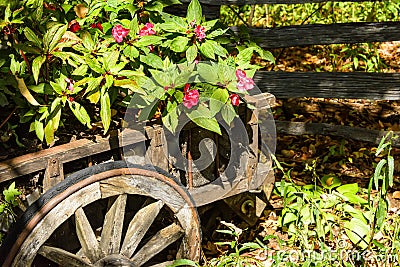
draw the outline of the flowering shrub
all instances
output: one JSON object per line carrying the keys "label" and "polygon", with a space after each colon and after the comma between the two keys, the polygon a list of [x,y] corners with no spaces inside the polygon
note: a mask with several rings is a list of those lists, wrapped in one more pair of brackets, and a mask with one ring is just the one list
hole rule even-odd
{"label": "flowering shrub", "polygon": [[[201,126],[216,132],[220,132],[215,116],[220,110],[228,124],[236,114],[235,110],[244,94],[255,86],[251,77],[259,67],[250,63],[254,53],[267,60],[273,60],[272,55],[251,42],[240,40],[219,24],[217,20],[206,21],[202,15],[202,10],[198,0],[193,0],[189,5],[185,18],[162,12],[165,6],[180,3],[176,0],[146,1],[140,2],[128,0],[72,0],[58,1],[36,0],[23,0],[0,3],[0,24],[2,48],[7,50],[0,59],[0,106],[17,106],[21,123],[30,123],[30,131],[35,131],[38,138],[49,144],[53,143],[56,130],[73,114],[78,121],[90,128],[94,122],[100,120],[105,133],[109,130],[112,119],[112,109],[122,109],[134,96],[138,99],[146,119],[151,118],[157,110],[162,113],[162,119],[167,128],[174,132],[180,112],[185,112],[190,119],[194,112],[202,114],[202,119],[192,117],[194,122]],[[218,100],[216,105],[213,101],[200,101],[205,97]],[[206,60],[216,62],[212,64],[201,63]],[[176,108],[182,103],[185,108]]]}

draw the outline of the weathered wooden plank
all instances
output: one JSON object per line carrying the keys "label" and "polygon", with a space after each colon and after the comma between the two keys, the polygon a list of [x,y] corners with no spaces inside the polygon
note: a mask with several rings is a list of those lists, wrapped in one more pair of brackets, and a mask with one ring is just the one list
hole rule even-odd
{"label": "weathered wooden plank", "polygon": [[89,263],[84,261],[81,257],[59,248],[46,246],[42,246],[38,252],[39,254],[52,261],[60,265],[60,266],[79,267],[87,267],[91,266]]}
{"label": "weathered wooden plank", "polygon": [[181,237],[184,233],[181,227],[177,224],[172,224],[162,229],[153,236],[135,255],[131,260],[135,266],[141,266],[154,256],[156,255],[169,245],[173,243]]}
{"label": "weathered wooden plank", "polygon": [[169,166],[168,158],[167,143],[165,139],[165,135],[163,127],[160,125],[156,125],[150,128],[150,127],[146,128],[146,133],[151,143],[146,152],[146,156],[152,165],[156,166],[164,170],[168,170],[168,164]]}
{"label": "weathered wooden plank", "polygon": [[60,162],[64,163],[96,154],[116,148],[119,146],[132,144],[146,140],[145,136],[141,132],[128,129],[126,129],[116,137],[100,138],[95,141],[84,139],[77,140],[70,143],[57,146],[51,148],[28,154],[8,160],[0,162],[0,183],[20,176],[45,169],[48,160],[52,158],[57,158]]}
{"label": "weathered wooden plank", "polygon": [[334,72],[330,73],[326,72],[267,72],[261,71],[256,73],[254,78],[255,82],[259,87],[261,91],[272,93],[278,98],[312,97],[327,98],[346,98],[359,99],[382,100],[400,100],[400,73],[375,73],[353,72]]}
{"label": "weathered wooden plank", "polygon": [[[313,3],[317,3],[326,2],[326,0],[217,0],[219,1],[211,0],[198,0],[203,4],[220,6],[221,5],[244,5],[265,4],[294,4]],[[372,0],[370,0],[336,0],[333,2],[368,2]],[[181,2],[185,3],[189,3],[191,1],[189,0],[181,0]]]}
{"label": "weathered wooden plank", "polygon": [[92,263],[97,261],[103,256],[100,250],[99,245],[94,232],[89,222],[83,209],[79,207],[75,212],[76,232],[82,247],[85,256],[86,256],[90,259]]}
{"label": "weathered wooden plank", "polygon": [[137,247],[144,236],[157,216],[163,205],[162,201],[158,201],[153,203],[152,203],[143,208],[139,210],[131,221],[128,228],[123,244],[121,248],[120,254],[130,258],[133,254],[137,248]]}
{"label": "weathered wooden plank", "polygon": [[121,239],[122,237],[123,226],[127,196],[126,193],[118,196],[112,204],[110,208],[106,213],[100,240],[100,249],[107,255],[115,254],[119,253]]}
{"label": "weathered wooden plank", "polygon": [[64,180],[64,176],[63,165],[57,158],[50,158],[52,159],[48,159],[47,164],[46,170],[44,175],[43,184],[43,190],[46,191],[48,190],[55,185],[63,180]]}
{"label": "weathered wooden plank", "polygon": [[[319,24],[297,25],[274,28],[260,29],[253,28],[249,30],[250,36],[261,46],[265,48],[274,48],[311,45],[342,44],[348,44],[370,42],[379,42],[396,41],[400,40],[400,22],[355,22],[353,23]],[[233,31],[238,32],[238,27],[232,27]]]}
{"label": "weathered wooden plank", "polygon": [[[387,131],[372,130],[359,127],[355,127],[339,125],[335,125],[324,123],[310,123],[298,122],[276,121],[277,132],[286,134],[295,135],[318,135],[316,134],[324,135],[337,136],[349,139],[374,143],[375,144],[379,144],[382,138],[387,135]],[[393,146],[400,147],[400,140],[396,139],[393,142]],[[393,132],[394,135],[400,135],[400,132]]]}

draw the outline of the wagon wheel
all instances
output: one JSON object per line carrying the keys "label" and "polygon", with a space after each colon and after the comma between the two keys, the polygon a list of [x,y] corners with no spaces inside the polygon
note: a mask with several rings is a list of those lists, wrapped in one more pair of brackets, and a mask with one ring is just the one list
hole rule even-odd
{"label": "wagon wheel", "polygon": [[[7,255],[0,263],[4,266],[44,266],[54,266],[80,266],[165,266],[174,258],[187,258],[195,261],[199,260],[201,239],[199,222],[197,212],[191,199],[186,190],[174,180],[152,169],[141,166],[126,166],[126,162],[112,162],[87,168],[72,175],[45,193],[34,205],[30,206],[17,225],[14,232],[10,233],[1,248],[0,255]],[[68,226],[72,231],[66,235],[61,230]],[[74,236],[78,245],[73,245]],[[65,236],[62,240],[56,238],[60,236]],[[171,256],[171,250],[175,255]]]}

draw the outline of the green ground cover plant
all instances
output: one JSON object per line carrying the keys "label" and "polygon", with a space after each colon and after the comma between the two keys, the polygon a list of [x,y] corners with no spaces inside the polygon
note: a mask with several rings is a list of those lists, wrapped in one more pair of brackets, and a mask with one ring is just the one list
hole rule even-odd
{"label": "green ground cover plant", "polygon": [[7,232],[10,227],[15,220],[16,216],[13,209],[14,208],[19,205],[18,204],[18,196],[22,193],[16,188],[15,187],[15,182],[11,183],[9,187],[3,191],[2,195],[0,198],[0,245],[1,245],[4,233]]}

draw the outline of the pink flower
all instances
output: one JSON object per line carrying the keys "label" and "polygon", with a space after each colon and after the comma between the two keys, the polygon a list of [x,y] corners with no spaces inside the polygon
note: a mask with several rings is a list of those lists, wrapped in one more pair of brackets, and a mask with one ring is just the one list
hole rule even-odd
{"label": "pink flower", "polygon": [[69,26],[70,31],[74,33],[80,30],[80,24],[77,22],[76,22]]}
{"label": "pink flower", "polygon": [[199,98],[199,94],[198,90],[189,90],[185,95],[183,99],[183,103],[185,107],[189,109],[198,104]]}
{"label": "pink flower", "polygon": [[241,80],[242,78],[246,78],[247,76],[245,72],[246,71],[244,71],[240,69],[236,70],[236,76],[238,80]]}
{"label": "pink flower", "polygon": [[149,45],[148,47],[150,52],[153,52],[154,50],[154,45]]}
{"label": "pink flower", "polygon": [[194,19],[194,20],[190,22],[190,26],[193,28],[196,24],[196,19]]}
{"label": "pink flower", "polygon": [[153,35],[157,33],[153,30],[154,24],[150,23],[146,23],[144,27],[139,31],[139,36],[142,36]]}
{"label": "pink flower", "polygon": [[190,88],[190,84],[186,83],[184,87],[184,93],[187,94]]}
{"label": "pink flower", "polygon": [[246,74],[243,70],[239,69],[236,72],[236,76],[238,80],[237,85],[238,90],[241,91],[247,91],[253,89],[255,84],[254,83],[253,79],[246,76]]}
{"label": "pink flower", "polygon": [[240,99],[239,95],[235,94],[232,94],[228,97],[230,97],[231,103],[233,106],[239,106],[239,103]]}
{"label": "pink flower", "polygon": [[119,25],[114,26],[112,30],[112,34],[117,43],[121,43],[123,40],[128,34],[130,30],[122,27],[122,26],[118,24]]}
{"label": "pink flower", "polygon": [[198,40],[201,41],[206,37],[205,31],[205,27],[200,25],[198,25],[194,30],[194,31],[196,35]]}
{"label": "pink flower", "polygon": [[75,81],[69,78],[65,78],[65,80],[68,84],[67,89],[71,92],[75,91],[74,90],[74,85]]}
{"label": "pink flower", "polygon": [[237,86],[238,90],[241,91],[246,91],[250,90],[254,88],[254,82],[251,78],[247,77],[238,81]]}

